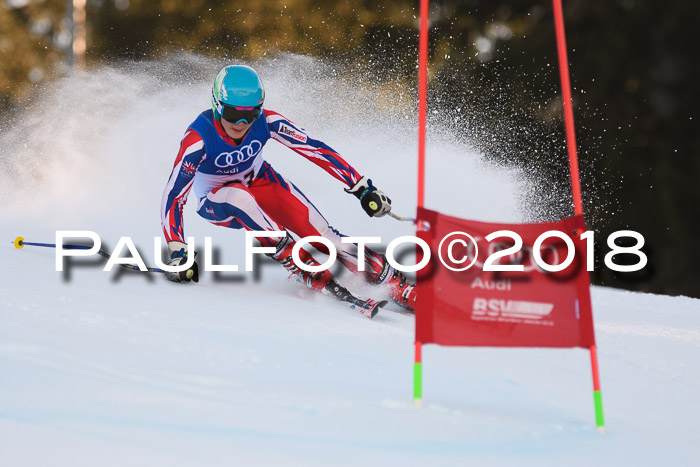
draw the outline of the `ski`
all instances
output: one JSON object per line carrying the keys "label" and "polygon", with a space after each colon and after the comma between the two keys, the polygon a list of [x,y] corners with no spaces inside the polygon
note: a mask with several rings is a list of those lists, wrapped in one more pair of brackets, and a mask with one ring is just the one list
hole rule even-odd
{"label": "ski", "polygon": [[403,314],[414,315],[415,315],[415,310],[409,306],[399,300],[389,299],[389,302],[396,305],[401,309],[399,310],[390,310],[396,312]]}
{"label": "ski", "polygon": [[388,301],[384,300],[376,300],[357,297],[351,293],[345,288],[338,284],[335,280],[331,280],[324,288],[321,292],[340,301],[349,304],[350,308],[358,311],[363,315],[371,319],[378,313],[379,309],[387,305]]}

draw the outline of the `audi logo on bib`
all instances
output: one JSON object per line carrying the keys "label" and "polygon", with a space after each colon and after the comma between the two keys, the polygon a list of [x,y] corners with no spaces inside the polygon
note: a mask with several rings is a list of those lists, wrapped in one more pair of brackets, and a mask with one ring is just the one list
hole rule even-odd
{"label": "audi logo on bib", "polygon": [[234,166],[247,161],[256,156],[260,151],[262,147],[262,142],[255,140],[237,150],[222,153],[217,156],[214,162],[217,167],[224,168]]}

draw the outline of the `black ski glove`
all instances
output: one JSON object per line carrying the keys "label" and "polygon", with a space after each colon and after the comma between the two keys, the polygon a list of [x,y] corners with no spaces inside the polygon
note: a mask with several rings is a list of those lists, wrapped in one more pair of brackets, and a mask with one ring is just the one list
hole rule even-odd
{"label": "black ski glove", "polygon": [[[174,241],[168,243],[171,258],[167,266],[179,266],[185,264],[188,258],[187,253],[187,244],[180,242]],[[168,280],[175,282],[190,282],[191,280],[197,283],[199,279],[198,265],[195,259],[191,268],[177,272],[173,272],[165,271],[165,275]]]}
{"label": "black ski glove", "polygon": [[371,217],[380,217],[385,215],[391,211],[391,201],[383,192],[372,185],[372,181],[364,175],[353,187],[344,190],[348,193],[352,194],[360,200],[362,208]]}

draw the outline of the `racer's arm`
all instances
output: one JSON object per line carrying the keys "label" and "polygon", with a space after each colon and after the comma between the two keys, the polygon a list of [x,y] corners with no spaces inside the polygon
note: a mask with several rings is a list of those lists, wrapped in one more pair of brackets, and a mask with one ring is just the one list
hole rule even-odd
{"label": "racer's arm", "polygon": [[363,177],[333,149],[321,141],[313,137],[305,130],[297,126],[277,112],[263,109],[272,138],[298,153],[317,165],[342,182],[350,189]]}
{"label": "racer's arm", "polygon": [[203,139],[193,130],[188,130],[182,140],[172,171],[168,180],[162,197],[161,210],[161,221],[163,232],[167,242],[184,242],[183,209],[193,184],[195,174],[205,155]]}
{"label": "racer's arm", "polygon": [[381,217],[391,211],[391,201],[382,191],[378,190],[366,176],[362,176],[334,150],[321,141],[314,138],[306,131],[298,127],[280,114],[265,109],[264,111],[271,137],[310,160],[347,185],[346,192],[352,194],[360,200],[362,208],[371,217]]}

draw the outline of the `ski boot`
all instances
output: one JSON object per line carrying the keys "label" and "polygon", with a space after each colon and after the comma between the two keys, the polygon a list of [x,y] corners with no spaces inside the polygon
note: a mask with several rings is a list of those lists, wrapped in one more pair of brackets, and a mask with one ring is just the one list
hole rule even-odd
{"label": "ski boot", "polygon": [[[321,291],[334,279],[332,273],[328,270],[317,272],[304,271],[295,264],[292,255],[292,250],[296,242],[288,235],[280,240],[276,246],[276,252],[266,255],[278,262],[290,272],[290,278],[302,283],[312,290]],[[302,248],[299,251],[299,256],[302,262],[307,265],[314,266],[321,265],[307,251]]]}
{"label": "ski boot", "polygon": [[416,303],[416,293],[415,284],[410,282],[402,273],[391,266],[382,254],[383,262],[383,269],[370,284],[386,287],[389,294],[389,299],[394,303],[411,312],[414,312]]}

